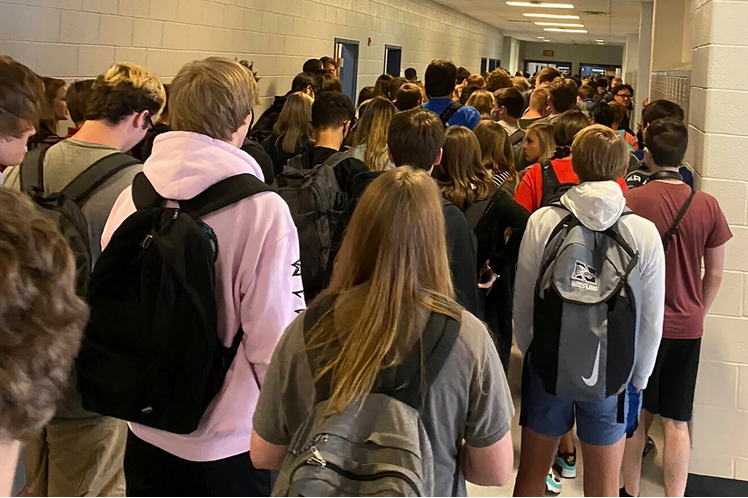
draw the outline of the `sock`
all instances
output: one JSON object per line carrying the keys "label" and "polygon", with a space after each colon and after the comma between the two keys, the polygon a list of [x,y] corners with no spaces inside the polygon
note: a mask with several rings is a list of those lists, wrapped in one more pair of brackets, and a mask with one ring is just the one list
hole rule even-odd
{"label": "sock", "polygon": [[631,495],[626,491],[625,486],[619,489],[619,496],[622,497],[632,497],[632,495]]}

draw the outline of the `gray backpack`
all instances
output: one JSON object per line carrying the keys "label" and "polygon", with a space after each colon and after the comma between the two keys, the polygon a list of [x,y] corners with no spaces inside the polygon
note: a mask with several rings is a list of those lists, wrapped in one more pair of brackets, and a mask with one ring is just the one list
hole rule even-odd
{"label": "gray backpack", "polygon": [[[639,254],[632,249],[633,236],[620,220],[609,229],[599,232],[588,229],[573,215],[569,214],[554,229],[545,248],[535,291],[533,339],[530,346],[528,361],[541,380],[546,391],[551,394],[579,401],[598,401],[613,395],[623,394],[633,372],[636,342],[637,318],[637,300],[640,294]],[[631,211],[626,210],[621,217],[630,215]]]}
{"label": "gray backpack", "polygon": [[[459,334],[460,325],[454,319],[433,312],[422,335],[402,364],[381,370],[374,391],[361,403],[355,402],[341,414],[326,416],[325,411],[330,391],[330,373],[315,382],[316,397],[315,406],[294,435],[273,491],[273,496],[432,496],[434,492],[434,465],[430,434],[423,422],[429,390],[447,359]],[[322,304],[307,310],[304,321],[306,339],[326,307]],[[307,351],[313,372],[318,364],[318,355],[313,351]]]}
{"label": "gray backpack", "polygon": [[305,168],[301,154],[289,159],[281,174],[277,176],[278,192],[288,205],[298,232],[301,258],[301,274],[306,301],[310,302],[323,288],[328,279],[327,271],[333,234],[347,202],[347,196],[341,189],[335,176],[334,169],[338,164],[349,157],[343,151],[332,155],[322,164],[316,165],[310,169]]}

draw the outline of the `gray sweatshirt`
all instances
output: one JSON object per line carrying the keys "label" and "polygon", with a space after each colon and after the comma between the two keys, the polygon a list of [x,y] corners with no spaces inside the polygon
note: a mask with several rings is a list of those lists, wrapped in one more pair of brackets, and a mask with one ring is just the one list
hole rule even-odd
{"label": "gray sweatshirt", "polygon": [[[615,181],[603,182],[588,182],[573,188],[566,193],[561,201],[566,210],[556,207],[547,207],[537,210],[529,219],[520,249],[514,298],[514,319],[517,344],[523,355],[527,352],[533,337],[534,296],[536,283],[544,250],[552,231],[569,212],[573,213],[585,227],[595,231],[603,231],[612,226],[618,221],[626,205],[620,186]],[[640,256],[638,266],[641,276],[641,297],[637,302],[637,329],[635,362],[632,380],[634,387],[644,389],[653,370],[662,334],[664,312],[665,280],[664,254],[660,236],[654,224],[638,215],[629,215],[620,220],[634,236],[634,249]]]}

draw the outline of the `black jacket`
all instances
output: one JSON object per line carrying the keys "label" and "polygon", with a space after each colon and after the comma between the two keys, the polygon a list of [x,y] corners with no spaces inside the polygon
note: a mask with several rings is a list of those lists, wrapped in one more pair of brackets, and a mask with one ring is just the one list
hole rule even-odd
{"label": "black jacket", "polygon": [[305,141],[291,153],[285,152],[282,147],[282,142],[284,134],[279,135],[273,134],[262,142],[262,147],[272,160],[275,177],[281,173],[289,159],[299,154],[306,153],[314,147],[314,141],[309,139]]}
{"label": "black jacket", "polygon": [[449,260],[453,283],[458,302],[467,310],[479,318],[483,318],[479,306],[477,273],[475,269],[477,265],[477,241],[476,237],[468,225],[462,211],[450,202],[443,200],[443,212],[445,220]]}
{"label": "black jacket", "polygon": [[286,101],[287,95],[276,96],[270,107],[266,109],[254,125],[248,135],[250,138],[260,143],[270,136],[277,121],[280,113],[284,106]]}
{"label": "black jacket", "polygon": [[246,137],[241,148],[244,152],[248,153],[259,165],[263,173],[265,183],[271,186],[274,182],[275,178],[272,161],[270,157],[259,143]]}

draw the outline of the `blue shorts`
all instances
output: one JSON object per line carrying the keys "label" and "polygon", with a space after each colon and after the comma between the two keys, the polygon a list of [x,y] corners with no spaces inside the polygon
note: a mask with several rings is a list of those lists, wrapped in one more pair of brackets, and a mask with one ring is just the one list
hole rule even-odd
{"label": "blue shorts", "polygon": [[[583,402],[552,395],[546,392],[539,377],[532,371],[532,367],[525,363],[523,370],[520,425],[546,437],[559,437],[573,429],[576,420],[578,438],[584,443],[596,446],[608,446],[617,443],[626,433],[627,426],[626,417],[622,416],[628,413],[628,396],[612,396],[601,401]],[[623,402],[623,408],[618,405]]]}
{"label": "blue shorts", "polygon": [[626,434],[627,438],[631,438],[638,427],[640,414],[642,406],[642,392],[637,392],[632,383],[627,386],[627,394],[628,404],[626,422]]}

